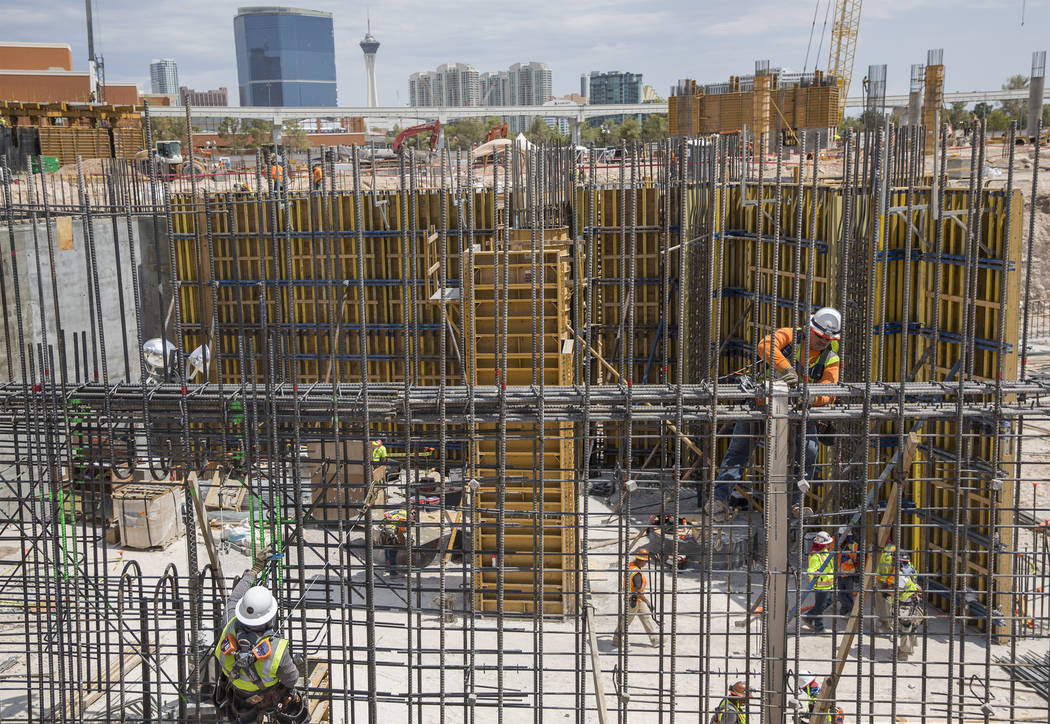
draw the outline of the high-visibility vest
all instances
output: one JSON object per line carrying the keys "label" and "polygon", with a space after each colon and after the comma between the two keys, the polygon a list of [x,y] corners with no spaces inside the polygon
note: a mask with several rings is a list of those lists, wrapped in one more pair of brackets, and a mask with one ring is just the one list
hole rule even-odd
{"label": "high-visibility vest", "polygon": [[843,575],[850,575],[856,573],[857,569],[858,553],[859,548],[857,543],[851,539],[846,539],[850,542],[845,543],[840,549],[837,556],[836,566],[839,573]]}
{"label": "high-visibility vest", "polygon": [[625,589],[631,594],[640,594],[644,592],[647,584],[645,575],[641,571],[640,567],[636,565],[634,561],[628,564],[625,582]]}
{"label": "high-visibility vest", "polygon": [[314,167],[313,172],[313,179],[315,182],[319,182],[322,180],[323,174],[321,169],[318,165],[318,167]]}
{"label": "high-visibility vest", "polygon": [[[781,349],[782,354],[791,361],[801,377],[807,377],[809,381],[814,382],[819,381],[823,376],[825,368],[840,363],[840,358],[838,354],[839,344],[838,340],[834,340],[819,353],[808,366],[807,370],[803,372],[802,356],[805,346],[805,330],[795,327],[793,340]],[[757,380],[765,380],[771,374],[772,366],[770,361],[765,372],[758,376]],[[773,357],[772,350],[768,350],[768,356],[771,361]]]}
{"label": "high-visibility vest", "polygon": [[400,532],[404,532],[406,528],[408,517],[408,512],[404,509],[397,509],[399,510],[389,511],[384,514],[384,522],[381,526],[383,530],[392,535],[396,535]]}
{"label": "high-visibility vest", "polygon": [[372,462],[377,463],[382,462],[388,455],[385,445],[373,445],[372,454]]}
{"label": "high-visibility vest", "polygon": [[712,720],[712,724],[721,724],[725,719],[726,714],[731,710],[735,714],[738,724],[746,724],[747,720],[746,714],[744,710],[737,701],[726,697],[720,704],[715,711],[715,715]]}
{"label": "high-visibility vest", "polygon": [[833,563],[829,562],[827,566],[824,561],[828,561],[831,555],[829,551],[821,551],[811,553],[808,558],[808,571],[811,581],[815,580],[813,587],[816,590],[828,590],[833,587],[834,579],[834,572]]}
{"label": "high-visibility vest", "polygon": [[902,603],[910,603],[917,595],[922,590],[911,576],[902,576],[901,581],[904,587],[898,592],[898,600]]}
{"label": "high-visibility vest", "polygon": [[271,166],[270,172],[272,179],[277,180],[283,180],[284,175],[284,171],[282,166],[275,164]]}
{"label": "high-visibility vest", "polygon": [[881,554],[879,560],[876,573],[876,581],[884,586],[892,586],[894,578],[895,566],[894,555],[896,550],[887,548]]}
{"label": "high-visibility vest", "polygon": [[[234,618],[229,621],[224,628],[214,651],[215,656],[223,673],[229,681],[232,687],[242,692],[251,693],[270,688],[278,682],[277,672],[282,659],[288,648],[288,641],[282,638],[269,636],[259,640],[252,652],[254,657],[249,670],[237,666],[238,645]],[[268,649],[269,655],[262,657],[255,653],[261,648]]]}

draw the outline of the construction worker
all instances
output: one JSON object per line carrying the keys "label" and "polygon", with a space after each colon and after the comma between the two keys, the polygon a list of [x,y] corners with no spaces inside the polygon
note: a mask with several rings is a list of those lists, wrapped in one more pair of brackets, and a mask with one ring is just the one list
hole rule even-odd
{"label": "construction worker", "polygon": [[279,157],[274,157],[271,163],[270,170],[270,177],[273,183],[273,187],[275,191],[283,191],[285,187],[284,184],[284,169]]}
{"label": "construction worker", "polygon": [[323,172],[321,164],[317,163],[312,168],[312,187],[314,191],[322,190],[323,186]]}
{"label": "construction worker", "polygon": [[898,617],[897,655],[903,660],[907,660],[915,648],[917,637],[917,631],[923,615],[921,588],[917,583],[912,575],[902,574],[897,576],[896,590],[898,610]]}
{"label": "construction worker", "polygon": [[232,590],[225,609],[226,624],[213,651],[221,672],[215,689],[215,704],[231,721],[240,724],[259,722],[270,712],[280,712],[285,721],[306,721],[309,717],[305,697],[295,690],[300,675],[287,640],[278,636],[276,630],[278,607],[277,601],[265,585],[258,585],[258,576],[265,568],[268,557],[265,551],[255,559],[253,568],[246,570]]}
{"label": "construction worker", "polygon": [[[767,370],[759,379],[764,379],[771,375],[793,388],[805,377],[810,383],[833,384],[839,381],[840,367],[838,346],[841,330],[841,314],[833,308],[825,307],[811,315],[808,328],[779,328],[758,343],[757,356],[767,364]],[[763,422],[741,421],[735,424],[728,450],[722,459],[712,500],[706,505],[717,521],[731,518],[731,506],[746,506],[746,499],[733,497],[733,487],[741,481],[755,445],[764,428]],[[815,478],[818,445],[816,424],[812,422],[807,426],[805,440],[805,476],[808,481]],[[808,401],[811,406],[831,405],[835,398],[825,395],[815,395]],[[808,344],[808,363],[803,365],[802,356]]]}
{"label": "construction worker", "polygon": [[850,529],[839,547],[836,562],[836,570],[839,607],[839,614],[843,616],[849,615],[852,611],[856,594],[860,581],[860,571],[858,565],[858,545],[854,537],[854,532]]}
{"label": "construction worker", "polygon": [[407,527],[410,516],[409,510],[403,509],[392,510],[384,513],[384,521],[380,527],[382,535],[382,542],[385,547],[385,555],[389,575],[395,577],[399,574],[396,568],[398,552],[404,547],[407,539]]}
{"label": "construction worker", "polygon": [[892,598],[895,587],[896,559],[897,547],[890,542],[883,550],[879,558],[876,570],[874,605],[877,621],[876,630],[880,632],[890,632],[892,622]]}
{"label": "construction worker", "polygon": [[796,679],[798,685],[800,697],[793,706],[801,708],[805,713],[802,718],[810,724],[842,724],[844,718],[842,710],[836,707],[834,712],[823,715],[818,719],[812,717],[812,712],[818,701],[820,689],[820,684],[816,676],[807,671],[800,671]]}
{"label": "construction worker", "polygon": [[727,695],[719,704],[709,724],[747,724],[747,701],[752,690],[742,681],[737,681],[728,688]]}
{"label": "construction worker", "polygon": [[832,536],[825,531],[819,531],[813,541],[808,559],[808,566],[809,582],[813,589],[815,597],[812,607],[804,617],[804,621],[816,632],[823,632],[825,628],[823,620],[823,613],[832,602],[834,582],[834,562],[831,549],[834,542]]}
{"label": "construction worker", "polygon": [[627,567],[625,578],[625,591],[627,595],[625,619],[621,619],[613,638],[613,646],[618,647],[626,641],[630,626],[636,617],[640,617],[642,624],[649,636],[651,645],[656,648],[659,644],[659,635],[654,621],[652,609],[645,594],[647,583],[646,577],[642,570],[649,560],[649,551],[644,548],[639,548],[634,554]]}

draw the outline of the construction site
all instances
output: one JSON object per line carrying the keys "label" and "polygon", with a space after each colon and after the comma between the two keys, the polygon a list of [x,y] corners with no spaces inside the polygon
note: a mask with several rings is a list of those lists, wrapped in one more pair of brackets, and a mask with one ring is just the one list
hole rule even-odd
{"label": "construction site", "polygon": [[945,123],[942,51],[914,67],[905,122],[886,111],[886,66],[869,67],[860,130],[842,130],[860,5],[836,20],[828,71],[788,75],[757,62],[754,75],[708,85],[680,80],[668,104],[668,138],[604,153],[572,144],[542,145],[496,133],[474,149],[449,150],[432,121],[429,150],[401,144],[382,160],[360,148],[308,150],[298,170],[276,140],[235,173],[217,173],[196,142],[187,95],[183,141],[156,141],[151,106],[4,102],[0,162],[0,314],[0,722],[482,722],[869,722],[1046,722],[1050,715],[1050,160],[1041,123],[1045,53],[1035,53],[1027,126],[993,134],[977,116],[964,132]]}

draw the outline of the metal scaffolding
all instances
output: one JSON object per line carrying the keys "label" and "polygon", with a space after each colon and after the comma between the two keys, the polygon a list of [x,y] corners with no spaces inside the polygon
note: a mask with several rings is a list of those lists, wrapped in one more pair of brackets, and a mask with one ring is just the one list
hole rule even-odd
{"label": "metal scaffolding", "polygon": [[[0,287],[4,323],[0,391],[0,691],[3,721],[213,721],[214,651],[232,581],[261,549],[275,551],[266,580],[281,604],[280,631],[296,654],[313,721],[708,721],[735,680],[755,690],[743,707],[758,721],[812,721],[837,707],[845,720],[1035,721],[1049,713],[1046,646],[1050,616],[1047,473],[1050,380],[1028,353],[1036,203],[1024,209],[1022,181],[1037,190],[1039,155],[1021,179],[1010,132],[1006,173],[993,181],[984,173],[987,141],[979,130],[965,180],[949,180],[946,129],[929,149],[925,127],[894,128],[874,116],[830,154],[823,133],[804,133],[793,150],[770,138],[733,135],[625,147],[608,163],[570,147],[513,146],[482,162],[471,152],[407,153],[380,169],[354,153],[346,178],[327,156],[320,186],[298,185],[287,154],[279,177],[260,154],[247,190],[207,177],[168,177],[117,159],[95,177],[3,168],[0,231],[10,250]],[[790,390],[764,374],[757,343],[776,328],[802,328],[823,305],[843,312],[842,378],[818,389],[832,404],[812,405],[818,386],[805,378]],[[818,530],[858,542],[854,581],[837,569],[827,612],[816,609],[808,552]],[[733,497],[742,510],[726,522],[707,503],[722,484],[729,441],[754,438]],[[878,578],[889,544],[910,554],[923,605],[910,604]],[[633,554],[643,545],[652,630],[644,636],[625,580]],[[395,510],[409,518],[400,537],[389,532]],[[822,683],[810,701],[802,671]]]}

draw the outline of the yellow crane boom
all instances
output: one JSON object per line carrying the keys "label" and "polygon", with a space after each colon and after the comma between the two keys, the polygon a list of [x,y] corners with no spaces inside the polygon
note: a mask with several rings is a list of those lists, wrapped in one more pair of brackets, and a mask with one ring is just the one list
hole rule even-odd
{"label": "yellow crane boom", "polygon": [[837,0],[834,12],[833,27],[829,50],[828,73],[835,77],[839,90],[838,118],[840,123],[843,116],[853,71],[854,59],[859,28],[862,0]]}

